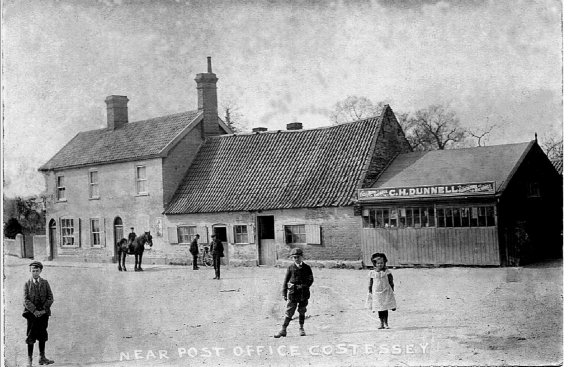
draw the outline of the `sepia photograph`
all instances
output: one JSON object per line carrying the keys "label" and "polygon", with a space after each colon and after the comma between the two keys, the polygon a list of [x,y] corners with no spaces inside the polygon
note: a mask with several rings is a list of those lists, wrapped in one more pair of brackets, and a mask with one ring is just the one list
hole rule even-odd
{"label": "sepia photograph", "polygon": [[564,364],[564,120],[564,47],[565,4],[560,0],[355,0],[241,0],[2,0],[2,364],[6,366],[555,366]]}

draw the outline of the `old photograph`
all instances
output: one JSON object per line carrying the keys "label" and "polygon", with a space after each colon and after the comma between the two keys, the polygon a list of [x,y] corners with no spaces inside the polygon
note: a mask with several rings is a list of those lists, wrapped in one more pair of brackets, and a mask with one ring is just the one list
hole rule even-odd
{"label": "old photograph", "polygon": [[92,0],[2,1],[2,159],[3,167],[2,306],[3,364],[7,366],[500,366],[562,365],[564,358],[564,122],[563,2],[558,0],[424,0],[296,1]]}

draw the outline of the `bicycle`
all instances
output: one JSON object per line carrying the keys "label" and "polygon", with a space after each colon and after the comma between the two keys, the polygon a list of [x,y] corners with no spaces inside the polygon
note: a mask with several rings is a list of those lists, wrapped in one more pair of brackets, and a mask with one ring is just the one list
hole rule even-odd
{"label": "bicycle", "polygon": [[206,266],[213,266],[213,259],[211,254],[209,251],[209,247],[205,246],[203,247],[202,256],[201,255],[200,258],[201,263]]}

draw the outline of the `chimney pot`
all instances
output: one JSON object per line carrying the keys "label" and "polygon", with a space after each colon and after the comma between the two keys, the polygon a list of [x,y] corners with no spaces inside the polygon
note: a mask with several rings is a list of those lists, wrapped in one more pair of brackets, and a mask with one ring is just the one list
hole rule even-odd
{"label": "chimney pot", "polygon": [[129,100],[126,96],[116,95],[111,95],[106,97],[105,101],[107,106],[107,129],[113,130],[121,127],[128,123],[128,111],[127,104]]}
{"label": "chimney pot", "polygon": [[256,127],[252,129],[252,132],[256,133],[259,132],[264,132],[268,130],[266,127]]}
{"label": "chimney pot", "polygon": [[303,128],[303,124],[299,122],[295,122],[291,123],[288,123],[287,126],[287,130],[302,130]]}

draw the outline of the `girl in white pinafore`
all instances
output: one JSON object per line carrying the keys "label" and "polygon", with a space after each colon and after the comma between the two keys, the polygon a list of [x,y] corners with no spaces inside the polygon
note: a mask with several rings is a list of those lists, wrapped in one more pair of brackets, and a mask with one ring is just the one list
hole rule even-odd
{"label": "girl in white pinafore", "polygon": [[372,255],[371,259],[375,268],[369,272],[370,279],[368,300],[370,300],[372,312],[377,311],[380,321],[379,329],[389,328],[388,321],[388,310],[396,311],[396,301],[394,295],[394,286],[393,277],[389,270],[386,267],[387,259],[385,254],[381,253],[376,253]]}

